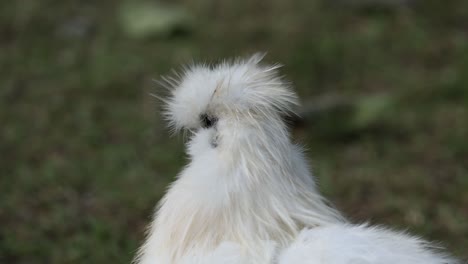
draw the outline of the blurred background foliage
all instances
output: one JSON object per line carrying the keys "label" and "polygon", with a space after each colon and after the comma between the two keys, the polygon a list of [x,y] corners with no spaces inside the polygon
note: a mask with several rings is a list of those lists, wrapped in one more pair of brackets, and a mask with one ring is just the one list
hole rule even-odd
{"label": "blurred background foliage", "polygon": [[468,257],[468,0],[312,0],[230,1],[186,0],[161,2],[151,1],[84,1],[22,0],[0,2],[0,263],[129,263],[142,239],[156,202],[162,195],[167,185],[186,162],[182,137],[170,137],[159,115],[159,103],[148,94],[161,90],[152,80],[185,63],[248,55],[258,51],[268,51],[266,62],[280,62],[285,65],[282,71],[295,85],[305,106],[299,110],[305,118],[294,123],[294,135],[297,141],[306,144],[322,191],[355,222],[380,223],[411,231],[437,241],[462,258]]}

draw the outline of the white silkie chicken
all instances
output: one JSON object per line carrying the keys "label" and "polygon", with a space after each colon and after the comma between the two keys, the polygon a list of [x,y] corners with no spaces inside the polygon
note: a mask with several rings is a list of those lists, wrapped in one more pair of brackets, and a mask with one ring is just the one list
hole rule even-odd
{"label": "white silkie chicken", "polygon": [[146,241],[135,260],[139,264],[338,264],[453,264],[457,262],[443,253],[434,251],[426,241],[378,227],[351,224],[326,202],[317,190],[301,149],[291,142],[289,131],[282,117],[293,113],[292,108],[298,104],[297,96],[277,74],[278,65],[268,66],[259,64],[262,56],[255,55],[249,59],[226,62],[213,66],[199,65],[188,68],[178,80],[171,78],[167,80],[172,88],[170,98],[164,99],[166,103],[165,115],[175,130],[185,129],[193,133],[186,148],[191,161],[180,174],[160,203]]}

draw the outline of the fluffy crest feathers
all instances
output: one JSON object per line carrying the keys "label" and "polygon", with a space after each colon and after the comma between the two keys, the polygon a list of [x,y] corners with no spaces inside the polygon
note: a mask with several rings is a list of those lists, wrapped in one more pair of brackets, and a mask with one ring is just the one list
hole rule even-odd
{"label": "fluffy crest feathers", "polygon": [[174,77],[163,77],[162,85],[170,89],[170,97],[163,100],[165,104],[164,116],[168,121],[170,127],[177,131],[183,128],[190,129],[196,129],[202,126],[201,118],[208,116],[215,116],[220,119],[226,118],[238,121],[267,118],[274,119],[293,113],[293,107],[298,104],[297,96],[280,77],[277,70],[282,65],[264,65],[260,64],[264,54],[256,54],[247,59],[238,59],[231,62],[225,61],[216,65],[210,66],[202,64],[186,67],[181,75],[174,72]]}

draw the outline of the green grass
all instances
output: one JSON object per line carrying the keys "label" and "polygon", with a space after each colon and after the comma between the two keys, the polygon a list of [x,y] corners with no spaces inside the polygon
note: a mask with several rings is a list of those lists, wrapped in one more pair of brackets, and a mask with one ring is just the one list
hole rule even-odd
{"label": "green grass", "polygon": [[452,252],[466,259],[468,244],[468,37],[465,25],[468,18],[467,1],[414,0],[402,5],[355,4],[360,1],[212,1],[178,1],[177,5],[188,13],[187,21],[161,34],[151,33],[138,37],[128,34],[122,16],[128,7],[142,1],[94,1],[77,3],[26,0],[0,4],[0,245],[0,263],[129,263],[142,239],[156,202],[186,161],[181,137],[170,137],[159,115],[159,103],[147,94],[160,90],[152,80],[191,60],[214,60],[268,50],[267,61],[284,63],[283,72],[295,85],[303,101],[326,96],[337,96],[361,103],[360,98],[384,94],[393,100],[382,112],[372,113],[380,108],[373,103],[358,108],[358,112],[320,113],[305,126],[295,130],[296,140],[306,143],[322,191],[355,222],[369,221],[406,229],[442,243]]}

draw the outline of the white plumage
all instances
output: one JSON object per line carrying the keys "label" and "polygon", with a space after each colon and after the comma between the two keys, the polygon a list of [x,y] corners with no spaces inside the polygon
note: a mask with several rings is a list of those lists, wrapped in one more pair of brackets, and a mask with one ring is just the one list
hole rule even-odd
{"label": "white plumage", "polygon": [[136,260],[137,264],[274,264],[452,264],[457,262],[444,254],[433,251],[425,241],[404,234],[374,227],[352,225],[327,203],[317,190],[301,149],[290,141],[289,132],[283,120],[284,115],[293,114],[293,107],[298,104],[296,95],[277,74],[277,66],[260,65],[261,55],[255,55],[247,60],[238,60],[231,63],[225,62],[215,66],[199,65],[188,68],[178,79],[170,78],[166,79],[171,89],[171,96],[167,99],[165,115],[174,131],[185,129],[193,133],[186,147],[191,161],[180,174],[160,203],[146,241],[141,248]]}

